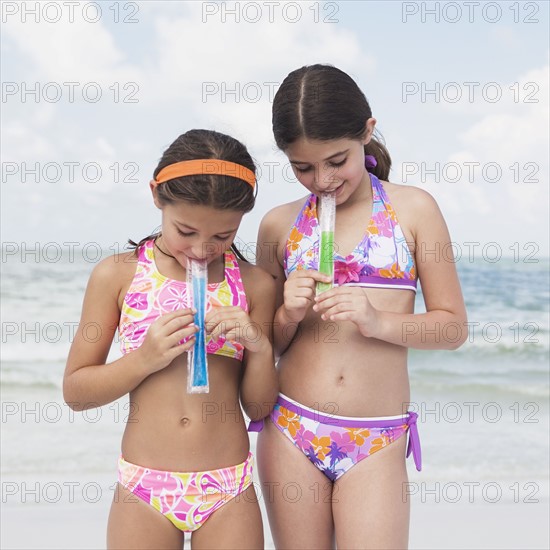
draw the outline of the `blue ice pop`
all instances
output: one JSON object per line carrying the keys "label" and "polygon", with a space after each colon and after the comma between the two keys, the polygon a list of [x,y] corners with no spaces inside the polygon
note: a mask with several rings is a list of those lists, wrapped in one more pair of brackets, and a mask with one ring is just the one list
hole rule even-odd
{"label": "blue ice pop", "polygon": [[205,323],[207,292],[207,262],[204,260],[196,260],[188,259],[187,272],[188,289],[192,289],[192,302],[196,312],[194,318],[194,322],[199,328],[193,348],[188,353],[188,376],[187,393],[209,393],[209,388]]}

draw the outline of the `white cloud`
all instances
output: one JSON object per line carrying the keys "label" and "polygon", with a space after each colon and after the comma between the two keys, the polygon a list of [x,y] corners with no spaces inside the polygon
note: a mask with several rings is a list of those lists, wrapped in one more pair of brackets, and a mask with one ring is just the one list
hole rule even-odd
{"label": "white cloud", "polygon": [[27,76],[36,78],[44,82],[77,82],[83,85],[89,82],[96,82],[108,86],[116,82],[136,81],[140,79],[140,70],[126,62],[126,55],[117,48],[112,36],[101,20],[96,23],[88,23],[80,17],[75,17],[72,23],[66,15],[60,22],[52,23],[37,21],[31,17],[23,23],[22,17],[10,17],[2,29],[6,37],[26,59],[25,68],[30,69]]}
{"label": "white cloud", "polygon": [[[48,232],[68,219],[79,221],[79,231],[92,235],[99,229],[87,220],[90,209],[101,209],[111,225],[123,224],[122,203],[129,213],[127,218],[150,229],[156,212],[152,212],[146,180],[162,151],[179,133],[192,126],[215,128],[243,140],[264,169],[268,162],[286,163],[286,158],[275,149],[270,125],[272,93],[287,74],[299,66],[318,62],[335,64],[360,81],[377,75],[377,52],[386,65],[390,55],[377,43],[362,51],[359,38],[347,24],[315,24],[309,7],[316,3],[300,3],[304,17],[297,23],[288,23],[279,17],[274,24],[265,16],[256,23],[211,17],[203,24],[204,3],[188,2],[139,3],[139,23],[121,28],[100,23],[58,23],[54,25],[10,22],[4,26],[3,49],[10,52],[9,64],[13,80],[98,82],[104,87],[105,101],[95,104],[9,102],[2,130],[4,159],[15,161],[98,161],[107,176],[113,162],[139,161],[139,183],[119,186],[107,177],[98,185],[83,182],[57,185],[33,185],[32,215],[25,221],[42,237],[43,212],[59,212],[59,218],[48,225]],[[538,185],[514,184],[511,170],[500,183],[470,182],[456,186],[418,182],[436,196],[449,220],[468,239],[467,232],[480,233],[489,219],[511,233],[511,204],[519,234],[530,235],[538,219],[547,220],[545,202],[547,198],[548,104],[548,65],[522,72],[509,82],[498,81],[504,97],[496,104],[481,100],[434,104],[429,110],[425,137],[411,142],[411,116],[405,112],[409,129],[401,133],[402,119],[395,121],[390,151],[398,158],[413,158],[435,136],[446,135],[433,146],[435,157],[452,162],[497,162],[503,166],[534,161],[540,164]],[[243,221],[244,240],[254,235],[261,215],[272,205],[304,195],[300,186],[279,176],[272,182],[263,176],[257,209]],[[114,82],[135,82],[139,84],[138,105],[114,104],[107,89]],[[31,189],[7,185],[10,201],[24,199]],[[462,133],[450,133],[443,125],[475,118]],[[522,100],[534,89],[530,83],[537,83],[536,103],[515,102],[513,85]],[[388,106],[384,96],[378,103],[388,126],[395,106]],[[513,41],[517,33],[495,32],[492,41]],[[204,83],[212,83],[214,94],[202,95]],[[130,120],[138,131],[125,132],[125,122]],[[126,227],[116,230],[127,235]],[[237,97],[229,92],[238,88]]]}
{"label": "white cloud", "polygon": [[[549,65],[532,70],[518,78],[519,82],[533,82],[540,88],[536,98],[539,102],[523,104],[519,109],[517,104],[506,102],[499,106],[499,112],[484,116],[459,136],[460,141],[464,144],[464,149],[453,156],[469,157],[473,161],[478,161],[482,163],[495,162],[500,164],[504,170],[509,170],[508,177],[503,177],[503,182],[510,192],[515,192],[519,186],[525,188],[528,184],[521,181],[528,181],[528,174],[517,173],[518,182],[514,182],[514,171],[508,167],[517,162],[521,165],[534,161],[539,167],[540,173],[537,177],[543,182],[547,182],[549,141],[548,129],[550,125],[549,108]],[[527,196],[523,193],[516,193],[515,196]]]}
{"label": "white cloud", "polygon": [[483,116],[500,115],[505,112],[519,116],[534,110],[548,116],[549,72],[548,64],[541,67],[530,69],[525,72],[518,74],[517,78],[507,82],[497,80],[492,75],[483,80],[475,80],[464,78],[458,78],[456,82],[439,82],[439,96],[440,102],[435,104],[440,109],[446,112],[458,114]]}
{"label": "white cloud", "polygon": [[[65,96],[57,103],[12,103],[18,121],[7,119],[3,134],[10,139],[4,155],[14,161],[79,162],[76,182],[63,181],[55,185],[36,185],[36,192],[42,199],[34,205],[34,209],[57,209],[86,222],[86,212],[103,206],[115,224],[119,218],[118,210],[121,203],[142,217],[150,210],[147,183],[151,171],[163,149],[181,132],[190,127],[206,127],[229,133],[242,140],[260,163],[287,162],[275,149],[269,121],[274,92],[287,73],[301,65],[319,62],[332,63],[351,73],[371,73],[376,67],[374,57],[361,51],[356,35],[343,25],[315,24],[310,7],[316,3],[300,3],[304,16],[297,24],[289,23],[278,17],[274,24],[265,16],[257,23],[224,21],[211,16],[204,24],[201,3],[162,3],[162,11],[147,3],[139,4],[139,23],[124,28],[125,36],[111,34],[111,27],[102,21],[90,25],[77,17],[75,22],[60,21],[54,25],[17,22],[13,17],[5,28],[7,43],[16,52],[17,66],[11,66],[16,76],[29,82],[99,82],[105,95],[98,104],[68,103]],[[303,194],[299,185],[283,181],[278,184],[264,179],[257,210],[250,216],[246,227],[255,232],[261,214],[273,203],[280,202],[282,188],[286,196]],[[115,185],[109,166],[122,159],[139,161],[139,184]],[[108,88],[115,82],[136,82],[139,86],[139,102],[134,105],[113,104]],[[83,164],[92,161],[100,165],[104,176],[98,184],[83,181],[79,171]],[[123,135],[125,116],[142,121],[143,132]],[[42,214],[35,211],[27,223],[38,233]],[[203,84],[211,81],[219,93],[202,97]],[[17,186],[14,178],[10,190],[13,197],[23,197],[26,191]],[[140,56],[130,50],[136,38],[145,42],[139,48],[147,54]],[[119,47],[125,39],[130,56]],[[104,205],[106,195],[112,196],[111,204]],[[104,121],[108,124],[100,128],[97,121]],[[229,92],[238,89],[237,97]],[[64,213],[57,222],[62,224]]]}
{"label": "white cloud", "polygon": [[[440,197],[440,201],[444,207],[457,212],[468,213],[468,223],[461,226],[462,235],[481,233],[488,227],[499,232],[502,239],[507,243],[536,241],[543,253],[548,254],[548,213],[549,195],[548,182],[549,120],[548,97],[549,65],[518,75],[517,83],[536,83],[539,90],[536,103],[518,104],[512,101],[503,101],[493,108],[493,112],[483,115],[468,128],[458,136],[463,148],[449,156],[448,163],[454,162],[461,166],[463,173],[459,192]],[[469,181],[469,174],[474,174],[474,182]],[[469,168],[466,163],[477,163]],[[499,169],[502,177],[497,179]]]}
{"label": "white cloud", "polygon": [[[315,24],[311,16],[294,24],[278,19],[276,24],[270,22],[267,14],[256,23],[243,22],[236,23],[232,17],[209,17],[204,24],[200,3],[186,3],[186,13],[178,17],[157,16],[155,20],[155,66],[148,68],[147,86],[143,89],[147,101],[169,100],[189,101],[210,112],[215,98],[226,115],[232,116],[228,106],[235,102],[235,90],[241,102],[246,102],[246,90],[253,99],[259,89],[262,101],[268,102],[272,99],[273,91],[289,71],[303,64],[312,64],[312,56],[319,62],[330,62],[353,69],[360,66],[364,73],[374,70],[375,63],[372,56],[361,54],[358,41],[354,34],[338,26]],[[302,3],[302,10],[307,13],[309,3]],[[210,95],[200,98],[203,91],[210,91]]]}

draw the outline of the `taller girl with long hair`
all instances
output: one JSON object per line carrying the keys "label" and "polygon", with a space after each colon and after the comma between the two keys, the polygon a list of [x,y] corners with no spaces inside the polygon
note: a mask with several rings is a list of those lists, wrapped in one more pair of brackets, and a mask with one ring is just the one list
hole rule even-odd
{"label": "taller girl with long hair", "polygon": [[[415,413],[406,410],[410,399],[407,360],[407,349],[456,349],[466,340],[466,313],[454,262],[437,254],[450,244],[449,232],[435,200],[422,189],[388,182],[391,160],[386,148],[373,137],[376,122],[365,96],[350,76],[333,66],[314,65],[295,70],[286,77],[275,96],[273,106],[273,130],[277,146],[287,155],[297,178],[309,193],[306,198],[274,208],[262,220],[258,240],[258,264],[273,275],[277,285],[277,307],[274,326],[274,346],[278,360],[281,394],[258,440],[258,461],[272,531],[277,548],[333,548],[335,537],[338,548],[404,548],[408,546],[409,502],[403,496],[407,477],[405,457],[411,454],[420,471],[421,457]],[[316,283],[331,281],[319,271],[321,193],[332,192],[336,200],[336,225],[334,235],[334,288],[317,295]],[[414,314],[414,303],[420,281],[427,312]]]}

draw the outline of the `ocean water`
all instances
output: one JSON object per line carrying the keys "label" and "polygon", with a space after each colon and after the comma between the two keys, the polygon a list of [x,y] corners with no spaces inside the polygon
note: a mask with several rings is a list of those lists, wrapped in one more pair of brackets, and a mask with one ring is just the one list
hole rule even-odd
{"label": "ocean water", "polygon": [[[457,351],[410,351],[411,409],[418,412],[424,467],[420,474],[409,464],[410,480],[485,483],[498,479],[529,489],[529,483],[536,482],[541,494],[547,490],[549,442],[549,262],[525,263],[508,259],[495,263],[462,261],[457,264],[468,311],[469,327],[450,327],[446,335],[451,339],[458,329],[468,330],[468,342]],[[1,371],[2,443],[1,473],[4,480],[17,480],[52,479],[83,484],[88,480],[101,480],[102,486],[109,488],[114,482],[116,462],[128,407],[126,398],[96,410],[75,414],[63,402],[61,390],[65,361],[79,318],[85,287],[95,263],[76,253],[72,258],[64,256],[56,261],[39,261],[8,256],[2,267],[1,313],[2,331]],[[12,486],[8,485],[3,503],[21,502],[11,496]],[[108,360],[120,357],[115,339]],[[418,294],[416,311],[424,311],[422,296]],[[77,492],[76,499],[87,497]]]}

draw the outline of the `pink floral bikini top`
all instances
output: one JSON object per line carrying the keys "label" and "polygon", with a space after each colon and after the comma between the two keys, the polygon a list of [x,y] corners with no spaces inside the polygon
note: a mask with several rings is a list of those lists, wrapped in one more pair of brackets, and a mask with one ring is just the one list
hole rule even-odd
{"label": "pink floral bikini top", "polygon": [[[186,282],[170,279],[159,273],[154,260],[154,239],[147,241],[139,248],[136,272],[124,299],[119,324],[119,334],[121,350],[124,355],[140,347],[144,340],[150,325],[162,315],[183,308],[189,307],[190,299],[188,286]],[[207,305],[207,313],[213,306],[237,306],[248,312],[248,305],[237,260],[232,251],[226,251],[225,256],[225,276],[222,282],[207,285],[208,298]],[[244,346],[237,342],[231,342],[221,338],[215,341],[206,336],[207,353],[234,358],[241,361],[243,357]]]}
{"label": "pink floral bikini top", "polygon": [[[397,218],[380,181],[374,174],[370,173],[373,195],[372,215],[362,240],[355,248],[352,253],[344,258],[335,249],[334,258],[334,285],[352,285],[370,287],[417,290],[417,281],[415,265]],[[318,269],[320,235],[317,213],[317,195],[311,194],[306,201],[291,229],[285,248],[284,261],[284,269],[287,276],[296,269]]]}

